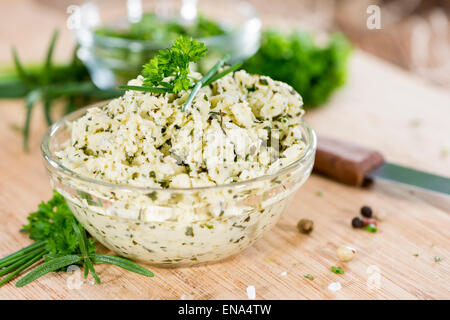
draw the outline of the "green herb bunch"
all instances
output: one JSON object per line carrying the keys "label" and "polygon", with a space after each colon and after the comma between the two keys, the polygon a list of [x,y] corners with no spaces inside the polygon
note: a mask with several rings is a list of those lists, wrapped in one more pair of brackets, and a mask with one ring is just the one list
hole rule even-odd
{"label": "green herb bunch", "polygon": [[68,64],[55,64],[53,61],[53,51],[59,34],[56,30],[51,39],[47,52],[45,62],[41,65],[33,66],[25,68],[21,62],[14,47],[12,49],[15,71],[2,71],[0,77],[0,98],[25,98],[26,114],[25,124],[23,128],[24,140],[24,146],[27,150],[32,111],[37,102],[41,101],[42,103],[46,120],[49,125],[52,123],[51,112],[52,107],[57,100],[62,101],[66,104],[64,112],[69,113],[79,107],[84,106],[94,101],[108,99],[119,96],[121,91],[113,90],[101,90],[96,87],[90,79],[87,69],[83,64],[76,56],[76,49],[71,60]]}
{"label": "green herb bunch", "polygon": [[286,35],[276,31],[267,31],[263,34],[261,47],[255,55],[246,61],[244,67],[248,72],[266,75],[289,84],[302,95],[306,107],[313,108],[321,105],[326,102],[334,91],[345,83],[347,72],[347,64],[351,51],[351,45],[343,35],[337,34],[332,35],[327,45],[323,46],[316,45],[312,34],[296,32]]}
{"label": "green herb bunch", "polygon": [[[192,78],[189,67],[191,63],[196,63],[206,54],[207,50],[204,44],[196,40],[189,38],[179,37],[173,44],[171,48],[159,51],[159,55],[154,57],[144,66],[141,74],[144,78],[143,86],[134,86],[126,85],[117,87],[120,89],[143,91],[157,93],[179,93],[179,92],[192,89],[190,94],[182,109],[184,111],[192,102],[201,87],[206,86],[219,79],[229,73],[236,70],[242,66],[242,63],[237,63],[225,70],[219,71],[229,57],[225,56],[221,59],[199,80]],[[171,77],[171,81],[164,81],[167,77]]]}
{"label": "green herb bunch", "polygon": [[226,33],[225,29],[216,22],[207,18],[200,14],[191,25],[185,25],[174,19],[162,19],[153,13],[144,13],[141,19],[137,22],[131,23],[127,28],[123,29],[112,28],[107,26],[103,26],[95,30],[96,34],[105,36],[116,37],[133,40],[143,40],[160,41],[175,40],[180,36],[198,38],[208,37],[220,35]]}
{"label": "green herb bunch", "polygon": [[10,255],[0,259],[0,276],[5,276],[0,282],[0,287],[18,276],[27,269],[44,259],[44,263],[27,274],[16,283],[17,288],[23,286],[50,272],[59,271],[70,265],[76,264],[84,267],[84,275],[86,279],[90,271],[97,283],[100,283],[100,279],[94,268],[94,264],[106,263],[113,264],[133,272],[147,276],[152,277],[153,273],[129,260],[121,257],[96,253],[96,246],[93,240],[87,237],[85,230],[75,218],[61,195],[54,191],[52,200],[38,204],[38,210],[28,216],[28,224],[23,226],[22,232],[28,232],[30,238],[36,242]]}
{"label": "green herb bunch", "polygon": [[[78,228],[82,228],[80,224],[75,220],[73,215],[62,196],[58,193],[54,191],[53,198],[46,202],[41,202],[38,206],[38,211],[30,214],[27,219],[29,224],[23,226],[21,231],[29,233],[30,239],[37,241],[45,241],[45,247],[50,254],[55,255],[81,254],[78,242],[78,236],[74,229],[72,224],[75,222]],[[88,244],[89,253],[95,253],[95,245],[92,239],[89,239]]]}

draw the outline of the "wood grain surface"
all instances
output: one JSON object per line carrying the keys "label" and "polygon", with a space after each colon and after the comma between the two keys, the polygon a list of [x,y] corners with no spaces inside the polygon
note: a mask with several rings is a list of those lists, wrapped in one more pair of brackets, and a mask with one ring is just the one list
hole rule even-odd
{"label": "wood grain surface", "polygon": [[[103,284],[94,286],[89,278],[79,289],[68,289],[69,274],[63,273],[47,275],[23,288],[17,288],[10,284],[0,288],[0,299],[178,299],[182,297],[196,299],[247,299],[246,286],[255,285],[257,299],[450,299],[450,203],[448,199],[429,195],[392,184],[378,183],[370,189],[359,189],[339,184],[314,174],[299,191],[278,224],[253,246],[236,256],[218,264],[194,268],[174,269],[149,268],[155,273],[155,278],[145,278],[112,266],[102,265],[97,267]],[[443,175],[450,176],[450,125],[450,94],[428,86],[412,76],[357,50],[352,59],[349,84],[335,96],[326,107],[308,113],[306,119],[318,133],[364,145],[380,151],[390,161]],[[22,138],[14,127],[22,124],[24,117],[23,101],[0,101],[0,145],[2,149],[0,160],[0,257],[31,243],[27,236],[18,232],[28,215],[40,201],[49,199],[51,191],[39,150],[39,143],[45,128],[41,108],[35,108],[31,134],[31,151],[25,154],[22,149]],[[14,35],[6,32],[3,25],[7,22],[0,21],[0,59],[6,62],[9,43],[15,42],[20,49],[28,48],[27,57],[41,57],[45,46],[33,44],[47,41],[53,25],[61,24],[63,16],[46,12],[42,14],[54,18],[53,22],[45,21],[43,34],[30,30],[40,41],[19,31],[27,26],[19,24]],[[380,231],[375,234],[350,228],[350,221],[365,203],[377,210],[384,210],[388,216],[379,225]],[[351,262],[341,263],[337,260],[336,249],[343,244],[353,245],[359,251]],[[296,232],[296,224],[301,217],[314,220],[315,230],[308,236]],[[338,275],[329,271],[332,264],[343,267],[346,274]],[[336,292],[329,291],[328,284],[339,281],[343,288]],[[313,281],[303,278],[306,273],[316,277]],[[31,14],[24,5],[23,15]],[[441,262],[434,262],[435,255],[441,257]],[[1,2],[3,9],[11,3]]]}

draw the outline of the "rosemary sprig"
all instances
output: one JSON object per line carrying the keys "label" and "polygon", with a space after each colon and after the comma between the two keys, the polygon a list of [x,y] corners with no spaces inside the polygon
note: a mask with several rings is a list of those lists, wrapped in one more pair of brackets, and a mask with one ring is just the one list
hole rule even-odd
{"label": "rosemary sprig", "polygon": [[20,60],[16,49],[12,47],[12,53],[14,64],[14,72],[8,71],[0,76],[0,98],[25,98],[26,115],[23,129],[25,150],[29,149],[28,148],[32,111],[38,102],[42,102],[45,118],[48,124],[52,124],[51,111],[56,101],[66,100],[65,112],[71,112],[77,108],[96,101],[114,98],[120,95],[120,91],[116,90],[100,90],[93,84],[86,68],[76,56],[76,49],[74,52],[72,59],[68,64],[58,65],[53,62],[53,55],[58,37],[58,31],[55,31],[52,36],[47,50],[45,59],[42,65],[25,67]]}
{"label": "rosemary sprig", "polygon": [[55,271],[73,264],[79,263],[82,258],[78,255],[68,255],[56,258],[55,258],[45,263],[32,271],[25,276],[16,283],[16,287],[21,287],[37,279],[50,272]]}
{"label": "rosemary sprig", "polygon": [[52,61],[54,48],[59,34],[58,30],[55,30],[52,36],[48,50],[47,49],[47,53],[46,60],[44,66],[44,70],[42,79],[43,85],[48,85],[50,81],[51,77],[51,73],[52,71],[53,65]]}
{"label": "rosemary sprig", "polygon": [[81,229],[75,221],[73,221],[72,224],[74,230],[77,235],[80,248],[82,255],[82,259],[84,263],[85,272],[83,277],[87,278],[89,271],[90,271],[97,283],[101,282],[92,264],[91,258],[90,258],[88,250],[88,241],[84,229]]}
{"label": "rosemary sprig", "polygon": [[150,271],[145,268],[142,267],[127,259],[121,257],[101,254],[93,254],[92,257],[95,264],[99,264],[104,263],[112,264],[123,268],[128,270],[145,276],[152,277],[155,275]]}
{"label": "rosemary sprig", "polygon": [[[48,48],[46,60],[44,65],[44,69],[42,77],[42,85],[45,86],[49,84],[51,79],[51,74],[53,66],[52,60],[53,56],[53,53],[56,41],[59,33],[56,29],[54,32],[50,42],[49,48]],[[44,114],[48,125],[52,125],[51,113],[50,115],[52,99],[44,95],[43,99],[44,109]]]}
{"label": "rosemary sprig", "polygon": [[25,85],[27,88],[31,87],[31,82],[28,76],[21,63],[16,50],[15,47],[12,47],[12,53],[14,61],[14,64],[18,75],[21,80]]}
{"label": "rosemary sprig", "polygon": [[39,89],[35,89],[28,94],[27,95],[25,99],[26,113],[25,125],[24,130],[24,149],[28,151],[29,143],[29,134],[31,118],[32,110],[36,102],[40,99],[41,99],[41,92]]}

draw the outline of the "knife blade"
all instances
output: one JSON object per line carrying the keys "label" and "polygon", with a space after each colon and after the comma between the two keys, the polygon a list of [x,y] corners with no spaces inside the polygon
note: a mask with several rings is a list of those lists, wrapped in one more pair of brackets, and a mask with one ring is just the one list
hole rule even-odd
{"label": "knife blade", "polygon": [[382,154],[375,150],[354,144],[325,137],[319,136],[314,167],[315,171],[330,177],[337,181],[356,186],[362,186],[374,180],[380,179],[387,180],[445,194],[450,196],[450,178],[440,176],[391,163],[386,162]]}
{"label": "knife blade", "polygon": [[370,172],[366,175],[368,179],[383,179],[408,185],[436,192],[438,192],[450,195],[450,179],[429,173],[398,165],[386,162],[381,165]]}

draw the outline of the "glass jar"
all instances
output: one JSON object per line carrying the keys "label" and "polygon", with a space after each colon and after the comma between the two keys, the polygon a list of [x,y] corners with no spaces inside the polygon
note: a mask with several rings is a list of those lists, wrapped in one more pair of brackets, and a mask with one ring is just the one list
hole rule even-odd
{"label": "glass jar", "polygon": [[208,69],[220,58],[226,54],[230,55],[229,63],[233,63],[250,57],[258,50],[260,42],[261,22],[252,6],[245,1],[239,0],[215,1],[200,1],[197,6],[191,7],[197,1],[163,0],[112,0],[104,1],[98,0],[88,2],[80,6],[77,12],[77,24],[75,28],[75,33],[79,46],[77,54],[87,67],[95,84],[102,89],[112,88],[119,84],[126,84],[128,80],[135,78],[141,71],[142,65],[146,63],[162,49],[170,47],[174,39],[178,38],[177,34],[165,35],[173,38],[169,39],[155,35],[155,39],[149,40],[143,40],[129,39],[99,32],[99,28],[106,27],[112,30],[125,30],[133,23],[140,21],[145,14],[153,13],[162,21],[175,21],[185,25],[191,23],[200,15],[218,23],[225,32],[221,34],[197,39],[204,42],[208,49],[208,54],[197,67],[197,71],[204,72]]}

